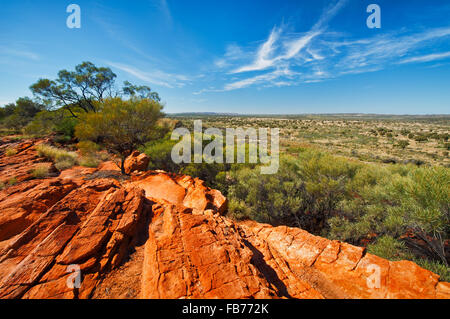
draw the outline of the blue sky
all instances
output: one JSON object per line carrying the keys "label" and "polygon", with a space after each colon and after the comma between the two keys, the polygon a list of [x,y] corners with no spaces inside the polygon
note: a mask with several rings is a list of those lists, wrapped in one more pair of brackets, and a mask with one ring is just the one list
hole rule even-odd
{"label": "blue sky", "polygon": [[[21,0],[1,3],[2,18],[0,22],[0,106],[23,96],[30,96],[29,86],[41,77],[54,79],[59,69],[72,69],[82,61],[91,61],[98,65],[110,67],[118,76],[118,83],[128,80],[135,83],[149,86],[161,94],[167,112],[199,112],[204,111],[250,113],[327,113],[350,112],[404,114],[450,114],[450,2],[445,0],[375,0],[217,1],[125,0],[105,1],[44,1]],[[73,2],[81,7],[81,29],[68,29],[66,7]],[[366,24],[368,4],[377,3],[381,9],[381,29],[369,29]]]}

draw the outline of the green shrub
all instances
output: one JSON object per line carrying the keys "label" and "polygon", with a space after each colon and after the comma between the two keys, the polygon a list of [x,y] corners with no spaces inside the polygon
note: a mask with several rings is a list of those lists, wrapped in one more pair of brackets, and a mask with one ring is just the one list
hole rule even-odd
{"label": "green shrub", "polygon": [[157,139],[159,134],[162,130],[156,129],[159,125],[158,120],[163,117],[162,110],[163,106],[155,100],[139,98],[135,96],[128,100],[124,100],[120,98],[110,98],[102,102],[95,103],[99,112],[83,114],[79,123],[76,127],[75,134],[78,139],[82,141],[89,140],[95,142],[100,142],[103,147],[110,152],[118,156],[121,162],[121,172],[125,175],[124,162],[126,157],[139,147],[143,147],[148,142]]}
{"label": "green shrub", "polygon": [[[280,167],[277,174],[271,175],[261,175],[258,170],[248,168],[232,171],[231,176],[233,182],[228,191],[230,199],[234,199],[238,202],[245,202],[249,208],[244,211],[248,218],[275,225],[286,225],[299,227],[318,234],[325,226],[327,221],[335,211],[338,203],[347,196],[346,181],[355,175],[358,165],[347,160],[332,157],[324,153],[308,150],[300,153],[298,159],[286,156],[281,158]],[[229,210],[230,216],[239,215],[242,219],[243,211],[237,206],[240,210],[235,212],[232,205]]]}
{"label": "green shrub", "polygon": [[412,258],[411,254],[408,254],[407,249],[404,243],[399,241],[394,238],[390,236],[386,235],[381,237],[377,239],[375,243],[370,244],[366,247],[368,252],[383,258],[394,261],[399,260],[410,259]]}
{"label": "green shrub", "polygon": [[166,138],[148,143],[146,145],[143,150],[150,158],[150,160],[148,168],[156,170],[157,169],[178,173],[182,166],[173,162],[171,158],[171,154],[173,146],[178,143],[177,141],[173,141],[166,137]]}
{"label": "green shrub", "polygon": [[3,190],[5,188],[5,184],[2,182],[0,182],[0,190]]}
{"label": "green shrub", "polygon": [[23,129],[24,133],[34,136],[43,136],[49,134],[53,131],[55,123],[57,120],[55,117],[55,113],[47,111],[42,111],[37,113],[33,120],[26,125]]}
{"label": "green shrub", "polygon": [[72,139],[72,137],[71,136],[63,135],[59,135],[54,138],[54,140],[55,142],[61,144],[65,144],[69,143]]}
{"label": "green shrub", "polygon": [[78,120],[72,117],[66,117],[55,123],[55,132],[70,139],[74,137],[75,128],[78,123]]}

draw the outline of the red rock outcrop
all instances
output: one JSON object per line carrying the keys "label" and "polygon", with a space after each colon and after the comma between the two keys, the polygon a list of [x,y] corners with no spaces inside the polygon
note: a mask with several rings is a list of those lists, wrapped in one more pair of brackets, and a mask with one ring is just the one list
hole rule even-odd
{"label": "red rock outcrop", "polygon": [[[391,262],[365,252],[363,248],[319,237],[297,228],[275,227],[250,221],[236,222],[223,215],[226,210],[227,200],[221,193],[208,187],[199,179],[156,171],[134,173],[131,178],[122,176],[111,163],[105,163],[97,169],[77,167],[64,171],[58,176],[42,179],[25,179],[0,191],[0,298],[266,298],[450,298],[450,284],[439,280],[439,276],[408,261]],[[17,165],[20,159],[35,163],[40,161],[32,147],[23,142],[16,145],[19,150],[16,154],[0,159],[0,171],[13,174],[22,172]],[[79,273],[80,287],[74,284]]]}
{"label": "red rock outcrop", "polygon": [[124,163],[124,168],[126,173],[129,174],[136,171],[144,171],[147,169],[150,159],[147,155],[138,151],[134,151],[131,155],[127,157]]}

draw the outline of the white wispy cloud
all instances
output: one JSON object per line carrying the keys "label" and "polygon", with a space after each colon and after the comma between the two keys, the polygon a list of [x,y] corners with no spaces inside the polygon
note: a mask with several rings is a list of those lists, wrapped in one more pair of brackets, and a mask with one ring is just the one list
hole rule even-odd
{"label": "white wispy cloud", "polygon": [[[340,0],[325,9],[319,19],[309,31],[293,39],[286,36],[281,37],[284,30],[282,27],[274,27],[271,32],[268,38],[258,49],[256,53],[256,56],[251,64],[240,67],[232,71],[231,73],[240,73],[244,72],[265,70],[271,67],[276,67],[285,62],[298,56],[301,51],[308,46],[311,41],[318,36],[323,33],[327,26],[327,24],[339,11],[347,2],[347,0]],[[310,55],[315,59],[320,59],[321,57],[315,53]],[[278,48],[281,48],[278,53],[276,53]]]}
{"label": "white wispy cloud", "polygon": [[[228,91],[242,88],[257,84],[262,84],[265,86],[277,86],[292,85],[295,78],[299,77],[300,73],[292,71],[291,68],[311,61],[319,61],[326,58],[318,51],[312,48],[311,45],[313,41],[325,32],[328,23],[339,11],[347,2],[347,0],[338,0],[324,10],[316,23],[306,32],[294,34],[288,34],[283,26],[277,27],[273,27],[267,39],[251,54],[243,50],[237,46],[233,47],[233,55],[228,50],[224,57],[215,61],[215,67],[223,68],[233,65],[242,60],[248,60],[249,55],[251,62],[243,65],[235,67],[228,72],[230,74],[240,75],[249,72],[258,72],[265,71],[265,73],[233,81],[224,85],[223,91]],[[325,71],[315,71],[316,76],[321,78],[325,75]],[[310,76],[306,75],[305,80],[310,80]],[[203,90],[195,93],[203,92],[212,90]]]}
{"label": "white wispy cloud", "polygon": [[40,59],[39,55],[31,51],[27,50],[11,48],[12,47],[6,47],[0,46],[0,54],[17,57],[21,58],[25,58],[30,60],[37,61]]}
{"label": "white wispy cloud", "polygon": [[[277,79],[281,77],[291,77],[295,76],[295,73],[285,67],[284,69],[279,69],[272,72],[248,78],[230,83],[224,86],[224,91],[228,91],[247,87],[254,84],[259,83],[266,83]],[[278,83],[279,85],[279,82],[273,82],[273,84]]]}
{"label": "white wispy cloud", "polygon": [[416,31],[405,28],[394,32],[386,32],[367,38],[356,38],[351,35],[327,30],[328,22],[343,8],[347,1],[339,1],[324,10],[318,20],[307,32],[299,33],[287,33],[285,27],[273,27],[268,37],[253,51],[234,45],[231,55],[229,52],[216,61],[216,65],[220,70],[222,78],[225,82],[222,88],[210,88],[197,91],[196,95],[207,92],[220,92],[240,89],[252,86],[266,87],[275,86],[290,86],[305,83],[314,83],[337,78],[341,76],[379,71],[397,65],[409,63],[421,63],[450,58],[450,52],[428,53],[432,49],[450,39],[450,27],[443,27]]}
{"label": "white wispy cloud", "polygon": [[106,65],[107,64],[112,67],[120,70],[136,78],[149,83],[158,85],[170,88],[181,87],[185,86],[190,80],[187,76],[183,75],[169,73],[162,71],[158,70],[150,72],[143,71],[133,66],[121,63],[106,61]]}
{"label": "white wispy cloud", "polygon": [[413,57],[405,59],[399,62],[401,64],[419,62],[428,62],[437,60],[441,60],[450,57],[450,51],[448,52],[447,52],[431,54],[420,56]]}
{"label": "white wispy cloud", "polygon": [[258,70],[262,70],[272,66],[277,58],[270,58],[273,53],[275,49],[274,44],[278,40],[281,30],[278,28],[273,28],[267,40],[261,45],[256,54],[256,57],[253,63],[249,65],[243,66],[231,72],[232,73],[238,73]]}

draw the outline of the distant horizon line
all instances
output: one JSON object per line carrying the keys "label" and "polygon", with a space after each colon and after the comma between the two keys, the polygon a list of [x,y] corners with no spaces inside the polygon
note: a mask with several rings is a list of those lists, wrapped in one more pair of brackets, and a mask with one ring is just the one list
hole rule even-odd
{"label": "distant horizon line", "polygon": [[373,113],[351,112],[341,112],[319,113],[246,113],[224,112],[166,112],[166,115],[178,116],[183,115],[211,115],[234,116],[292,116],[323,115],[337,115],[366,116],[412,116],[419,117],[417,116],[428,117],[437,117],[441,116],[446,117],[450,117],[450,113],[443,113],[411,114],[403,113],[405,114],[385,113]]}

